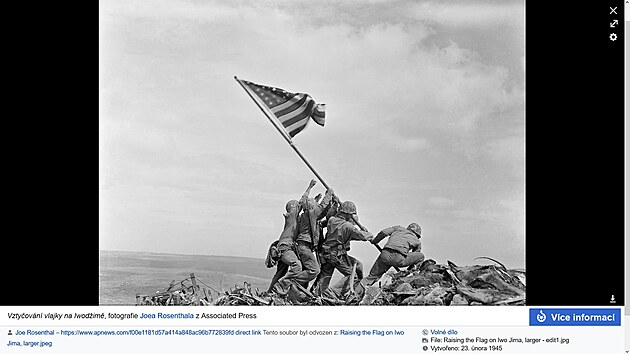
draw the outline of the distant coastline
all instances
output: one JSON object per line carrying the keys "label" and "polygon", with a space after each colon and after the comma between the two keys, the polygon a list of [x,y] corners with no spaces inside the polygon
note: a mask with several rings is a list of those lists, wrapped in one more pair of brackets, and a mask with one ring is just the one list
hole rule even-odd
{"label": "distant coastline", "polygon": [[176,253],[164,252],[160,252],[138,251],[132,251],[110,250],[99,250],[99,254],[106,253],[116,253],[139,254],[155,255],[178,256],[182,256],[201,257],[224,258],[240,258],[260,261],[264,262],[264,258],[245,257],[237,256],[213,255],[197,254],[199,255],[191,254]]}
{"label": "distant coastline", "polygon": [[99,305],[135,305],[135,294],[153,294],[157,291],[164,290],[173,281],[177,282],[187,277],[192,273],[219,293],[237,284],[249,283],[254,288],[265,290],[276,269],[270,269],[265,267],[263,259],[231,256],[193,255],[166,253],[127,251],[99,250]]}

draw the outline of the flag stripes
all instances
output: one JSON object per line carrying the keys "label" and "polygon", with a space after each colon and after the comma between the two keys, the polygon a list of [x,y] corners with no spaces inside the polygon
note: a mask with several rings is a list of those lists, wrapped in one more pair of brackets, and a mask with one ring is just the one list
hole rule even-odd
{"label": "flag stripes", "polygon": [[324,126],[325,122],[325,104],[317,104],[310,95],[303,93],[292,93],[282,89],[257,84],[249,81],[241,80],[237,78],[249,92],[268,108],[291,138],[303,130],[307,125],[311,117],[319,126]]}

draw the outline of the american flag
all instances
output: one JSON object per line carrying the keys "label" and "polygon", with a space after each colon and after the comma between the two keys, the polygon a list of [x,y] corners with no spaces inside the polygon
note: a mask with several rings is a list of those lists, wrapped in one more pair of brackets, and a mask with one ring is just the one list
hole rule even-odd
{"label": "american flag", "polygon": [[237,78],[243,85],[244,88],[259,99],[277,119],[282,125],[291,138],[304,129],[311,118],[320,126],[324,126],[325,122],[325,104],[317,104],[310,95],[303,93],[292,93],[280,88],[271,87],[257,84],[249,81],[241,80]]}

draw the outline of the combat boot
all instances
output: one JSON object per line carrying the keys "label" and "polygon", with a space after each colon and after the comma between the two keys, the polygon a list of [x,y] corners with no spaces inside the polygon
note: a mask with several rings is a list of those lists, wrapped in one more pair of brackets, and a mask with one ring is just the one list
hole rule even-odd
{"label": "combat boot", "polygon": [[291,287],[291,280],[281,279],[274,286],[273,291],[277,294],[283,296],[287,295],[287,294]]}

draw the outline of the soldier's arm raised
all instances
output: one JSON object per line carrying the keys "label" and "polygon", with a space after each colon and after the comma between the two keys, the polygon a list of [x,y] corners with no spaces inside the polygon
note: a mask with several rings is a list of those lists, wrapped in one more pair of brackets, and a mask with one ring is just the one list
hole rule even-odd
{"label": "soldier's arm raised", "polygon": [[316,184],[316,180],[314,179],[312,179],[309,184],[309,185],[305,191],[302,197],[303,198],[308,198],[311,190],[315,185]]}
{"label": "soldier's arm raised", "polygon": [[302,196],[299,202],[299,204],[300,204],[298,208],[299,210],[307,208],[308,199],[310,192],[312,188],[316,184],[316,180],[312,179],[309,184],[309,185]]}

